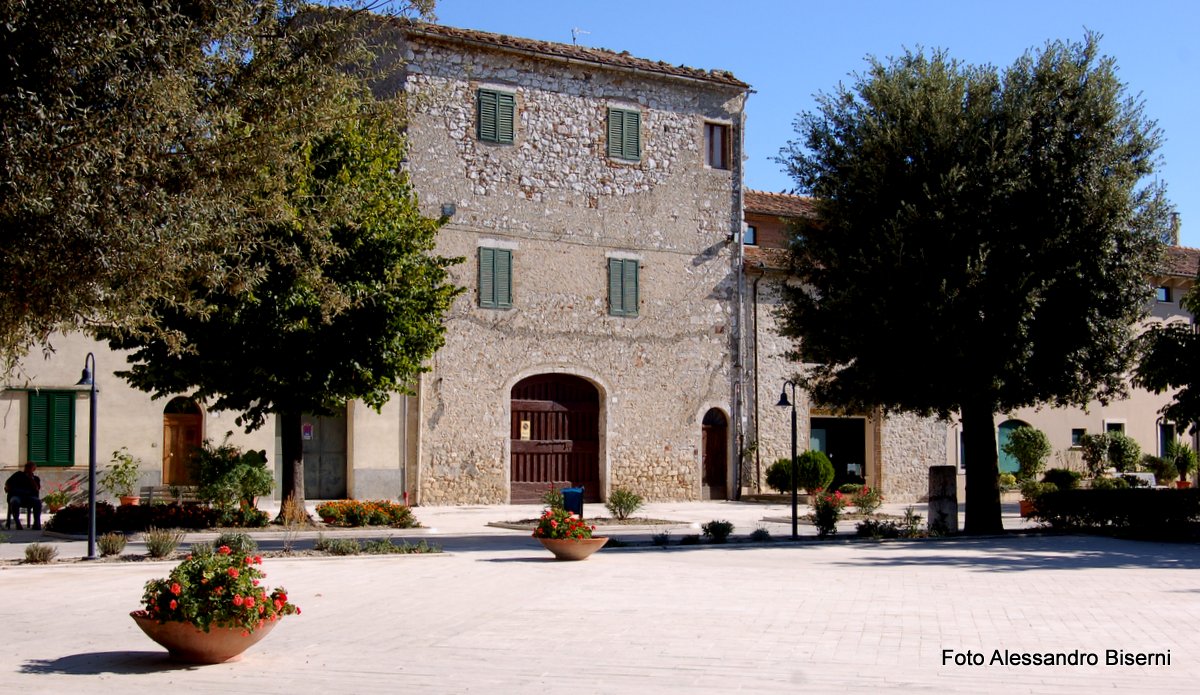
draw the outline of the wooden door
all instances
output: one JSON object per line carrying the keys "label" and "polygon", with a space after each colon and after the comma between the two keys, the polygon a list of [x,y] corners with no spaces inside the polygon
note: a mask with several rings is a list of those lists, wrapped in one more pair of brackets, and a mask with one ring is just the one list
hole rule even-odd
{"label": "wooden door", "polygon": [[728,450],[727,421],[723,413],[716,409],[710,409],[704,418],[702,428],[702,450],[703,454],[702,473],[702,499],[727,499]]}
{"label": "wooden door", "polygon": [[305,497],[309,499],[344,499],[347,495],[347,434],[345,413],[335,416],[320,416],[304,415],[302,419]]}
{"label": "wooden door", "polygon": [[202,444],[202,415],[193,413],[166,413],[163,417],[163,484],[168,485],[193,485],[195,481],[189,464],[195,451]]}
{"label": "wooden door", "polygon": [[548,487],[584,486],[584,501],[600,502],[599,469],[599,394],[595,387],[584,379],[570,375],[546,374],[527,378],[513,387],[511,397],[511,502],[515,504],[537,503]]}

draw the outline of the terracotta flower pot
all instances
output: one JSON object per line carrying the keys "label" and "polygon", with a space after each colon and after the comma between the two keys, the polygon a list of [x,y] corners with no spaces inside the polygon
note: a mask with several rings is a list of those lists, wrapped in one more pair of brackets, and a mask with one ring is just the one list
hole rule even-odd
{"label": "terracotta flower pot", "polygon": [[139,496],[133,495],[135,496],[123,496],[119,497],[120,505],[125,506],[131,506],[138,505],[140,500]]}
{"label": "terracotta flower pot", "polygon": [[1022,498],[1019,502],[1019,511],[1021,517],[1027,517],[1031,516],[1034,510],[1033,502]]}
{"label": "terracotta flower pot", "polygon": [[556,560],[567,561],[584,560],[605,545],[608,541],[608,537],[594,537],[585,539],[558,539],[538,538],[544,547],[553,553]]}
{"label": "terracotta flower pot", "polygon": [[1191,488],[1192,484],[1190,481],[1179,480],[1176,484],[1178,489],[1187,489]]}
{"label": "terracotta flower pot", "polygon": [[144,611],[133,611],[130,615],[146,635],[167,649],[173,659],[192,663],[215,664],[239,659],[241,654],[268,634],[276,623],[267,621],[247,635],[242,628],[217,627],[212,626],[207,634],[191,624],[177,621],[162,623],[148,617]]}

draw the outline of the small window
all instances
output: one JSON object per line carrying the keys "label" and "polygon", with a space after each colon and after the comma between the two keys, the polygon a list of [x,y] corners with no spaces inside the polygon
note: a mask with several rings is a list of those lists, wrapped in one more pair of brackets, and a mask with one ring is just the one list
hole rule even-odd
{"label": "small window", "polygon": [[1082,428],[1073,428],[1071,431],[1071,442],[1070,446],[1073,448],[1077,448],[1082,446],[1082,440],[1086,433],[1086,429]]}
{"label": "small window", "polygon": [[1166,456],[1169,448],[1176,438],[1176,429],[1174,423],[1163,422],[1159,422],[1159,456]]}
{"label": "small window", "polygon": [[755,225],[747,225],[743,234],[743,242],[747,245],[757,245],[757,231]]}
{"label": "small window", "polygon": [[40,391],[28,393],[28,444],[26,460],[45,467],[74,466],[74,415],[75,393],[68,391]]}
{"label": "small window", "polygon": [[704,129],[705,139],[706,162],[709,167],[716,169],[729,169],[729,126],[723,124],[705,123]]}
{"label": "small window", "polygon": [[1168,303],[1172,301],[1171,287],[1161,286],[1156,288],[1156,300],[1161,303]]}
{"label": "small window", "polygon": [[638,316],[639,294],[638,277],[640,260],[609,258],[609,314],[615,316],[634,317]]}
{"label": "small window", "polygon": [[1104,421],[1105,433],[1112,433],[1114,432],[1125,433],[1125,423],[1122,421]]}
{"label": "small window", "polygon": [[612,108],[608,109],[608,156],[628,160],[639,160],[641,156],[640,141],[640,112],[631,110]]}
{"label": "small window", "polygon": [[512,307],[511,289],[512,285],[512,250],[480,247],[479,252],[479,307],[491,309],[508,309]]}
{"label": "small window", "polygon": [[508,93],[492,90],[480,89],[477,93],[477,136],[479,140],[498,143],[511,144],[514,138],[515,101],[515,95]]}

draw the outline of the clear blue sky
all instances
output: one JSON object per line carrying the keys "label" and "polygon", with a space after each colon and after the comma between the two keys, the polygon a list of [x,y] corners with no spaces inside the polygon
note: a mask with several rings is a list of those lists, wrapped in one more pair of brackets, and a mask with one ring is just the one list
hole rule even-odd
{"label": "clear blue sky", "polygon": [[1054,39],[1081,40],[1086,28],[1102,34],[1101,50],[1116,60],[1129,93],[1143,97],[1146,116],[1157,121],[1164,134],[1159,175],[1182,218],[1182,244],[1200,247],[1200,4],[1194,0],[1092,0],[918,1],[849,0],[816,2],[805,0],[648,0],[617,4],[595,0],[439,0],[436,13],[441,24],[570,44],[572,27],[582,29],[579,44],[628,52],[639,57],[700,68],[729,70],[756,90],[748,102],[746,183],[752,188],[774,192],[792,188],[792,182],[772,159],[794,134],[793,121],[798,113],[814,109],[813,94],[830,90],[864,67],[865,56],[889,57],[907,47],[945,48],[956,58],[969,63],[1007,66],[1026,50]]}

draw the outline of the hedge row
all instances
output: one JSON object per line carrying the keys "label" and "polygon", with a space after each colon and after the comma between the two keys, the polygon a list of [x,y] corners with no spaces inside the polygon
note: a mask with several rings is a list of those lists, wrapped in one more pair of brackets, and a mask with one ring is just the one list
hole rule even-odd
{"label": "hedge row", "polygon": [[[134,532],[144,531],[150,527],[201,530],[220,526],[261,527],[269,524],[269,515],[254,508],[236,509],[224,514],[213,508],[204,505],[182,504],[123,505],[115,508],[107,502],[98,502],[96,506],[96,522],[97,534],[111,531]],[[88,532],[88,508],[86,504],[73,504],[58,511],[46,524],[47,530],[71,534],[83,534]]]}
{"label": "hedge row", "polygon": [[1033,518],[1049,523],[1055,529],[1109,532],[1119,534],[1161,538],[1190,536],[1200,532],[1200,489],[1077,489],[1043,493],[1034,500]]}

